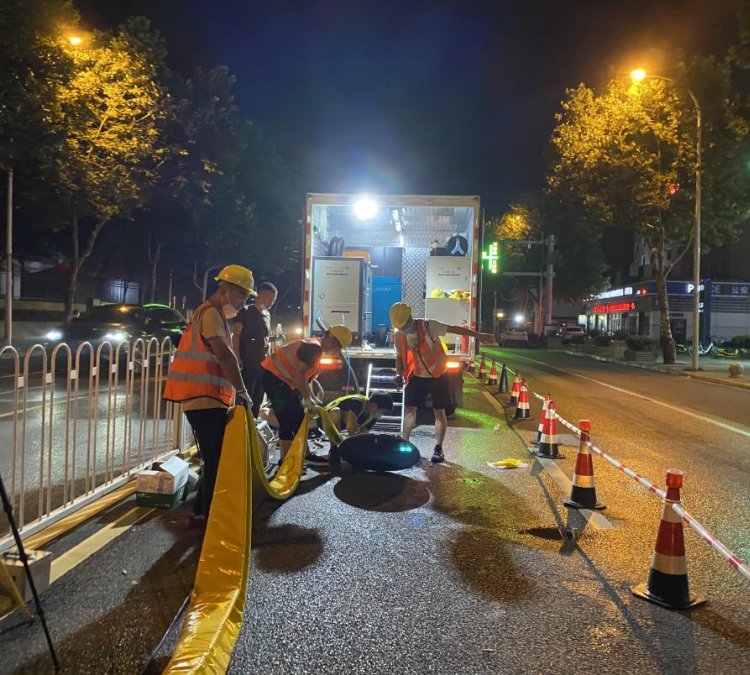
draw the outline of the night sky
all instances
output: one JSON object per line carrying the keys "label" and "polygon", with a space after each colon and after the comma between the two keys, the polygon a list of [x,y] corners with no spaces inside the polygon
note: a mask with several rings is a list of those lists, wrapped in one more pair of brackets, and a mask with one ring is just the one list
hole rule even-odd
{"label": "night sky", "polygon": [[299,177],[301,204],[306,192],[387,192],[411,194],[480,194],[489,216],[501,213],[507,203],[539,190],[543,183],[547,143],[565,88],[584,82],[594,86],[615,69],[626,74],[637,62],[667,67],[683,51],[717,48],[732,33],[739,0],[541,0],[357,2],[353,0],[304,1],[180,0],[91,0],[76,2],[85,22],[107,28],[131,14],[147,15],[166,38],[172,65],[185,72],[197,65],[226,64],[237,78],[236,97],[243,113],[264,131]]}

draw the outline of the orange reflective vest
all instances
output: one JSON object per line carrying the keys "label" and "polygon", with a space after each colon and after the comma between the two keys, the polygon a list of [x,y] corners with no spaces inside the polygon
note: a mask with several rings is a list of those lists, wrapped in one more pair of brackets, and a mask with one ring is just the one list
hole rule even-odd
{"label": "orange reflective vest", "polygon": [[[228,407],[232,405],[234,398],[234,389],[230,381],[226,379],[216,357],[211,350],[207,342],[200,334],[200,320],[202,313],[213,306],[209,303],[204,303],[196,309],[189,324],[183,334],[169,369],[163,398],[170,401],[181,402],[200,397],[206,397],[216,399]],[[231,343],[231,336],[227,325],[227,340]]]}
{"label": "orange reflective vest", "polygon": [[319,345],[319,340],[312,338],[304,340],[296,340],[278,349],[261,362],[261,367],[269,371],[293,389],[298,389],[294,376],[303,366],[307,369],[305,375],[306,381],[309,382],[319,374],[319,361],[311,367],[298,358],[297,351],[300,346],[306,343]]}
{"label": "orange reflective vest", "polygon": [[446,372],[447,366],[447,358],[441,341],[432,339],[427,329],[427,319],[415,319],[414,322],[417,341],[416,349],[410,348],[408,342],[406,334],[401,331],[394,333],[398,352],[405,361],[406,371],[403,378],[407,381],[416,369],[416,359],[420,359],[420,362],[433,378],[438,378]]}

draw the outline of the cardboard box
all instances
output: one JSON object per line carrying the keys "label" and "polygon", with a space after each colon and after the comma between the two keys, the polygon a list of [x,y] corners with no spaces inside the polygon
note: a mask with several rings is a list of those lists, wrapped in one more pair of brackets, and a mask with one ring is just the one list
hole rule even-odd
{"label": "cardboard box", "polygon": [[162,493],[140,492],[136,492],[136,505],[151,508],[173,508],[182,500],[186,486],[184,484],[177,492],[169,494]]}
{"label": "cardboard box", "polygon": [[188,478],[188,463],[176,456],[174,456],[163,462],[155,462],[150,470],[144,470],[138,474],[136,487],[137,493],[147,493],[167,495],[173,495],[186,485]]}
{"label": "cardboard box", "polygon": [[[51,555],[49,551],[36,551],[26,550],[30,571],[39,595],[49,588],[50,578]],[[2,561],[15,585],[26,602],[30,602],[33,598],[31,587],[26,576],[22,561],[13,552],[4,552],[2,556]],[[0,593],[4,593],[4,589],[0,586]]]}

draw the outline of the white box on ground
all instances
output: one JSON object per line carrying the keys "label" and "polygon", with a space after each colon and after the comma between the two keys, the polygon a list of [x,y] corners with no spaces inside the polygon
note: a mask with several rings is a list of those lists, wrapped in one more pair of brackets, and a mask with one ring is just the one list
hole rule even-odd
{"label": "white box on ground", "polygon": [[189,464],[177,456],[173,456],[169,460],[154,463],[151,470],[144,470],[137,475],[137,492],[157,494],[174,494],[185,485],[188,479]]}
{"label": "white box on ground", "polygon": [[[49,551],[42,551],[26,550],[30,571],[37,591],[39,595],[49,588],[51,563],[52,556]],[[30,602],[33,597],[30,585],[26,576],[23,564],[16,554],[9,552],[4,552],[2,563],[6,568],[13,582],[18,589],[25,602]],[[0,585],[0,593],[5,593],[5,589]]]}

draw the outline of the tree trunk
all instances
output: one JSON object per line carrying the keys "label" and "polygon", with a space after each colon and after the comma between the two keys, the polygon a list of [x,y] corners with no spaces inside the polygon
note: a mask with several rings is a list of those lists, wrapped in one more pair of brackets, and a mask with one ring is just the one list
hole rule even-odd
{"label": "tree trunk", "polygon": [[69,273],[68,284],[65,303],[65,316],[64,321],[65,325],[69,325],[73,319],[73,306],[75,302],[77,290],[77,284],[79,273],[79,268],[77,264],[74,264],[70,269]]}
{"label": "tree trunk", "polygon": [[676,351],[675,342],[672,333],[667,288],[667,276],[665,266],[665,255],[666,242],[662,232],[657,246],[652,249],[652,258],[657,290],[657,300],[660,313],[660,341],[663,353],[663,364],[674,364],[676,360]]}
{"label": "tree trunk", "polygon": [[73,260],[69,270],[68,286],[66,296],[64,311],[64,321],[65,325],[69,325],[73,318],[73,307],[76,297],[78,276],[80,271],[79,260],[79,250],[77,210],[73,205],[71,216],[71,229]]}
{"label": "tree trunk", "polygon": [[203,276],[202,285],[201,292],[202,290],[202,302],[206,301],[207,292],[208,278],[211,268],[207,268],[204,272]]}
{"label": "tree trunk", "polygon": [[158,266],[160,259],[160,253],[163,245],[160,241],[156,246],[156,247],[151,256],[151,270],[150,285],[149,302],[153,303],[156,302],[156,296],[158,272]]}
{"label": "tree trunk", "polygon": [[65,304],[65,324],[69,325],[73,318],[73,306],[76,300],[77,286],[80,271],[84,263],[91,255],[94,249],[98,236],[108,219],[104,219],[96,223],[89,236],[86,246],[82,254],[80,251],[79,242],[79,232],[77,216],[77,212],[74,206],[72,214],[71,225],[73,258],[69,278]]}

